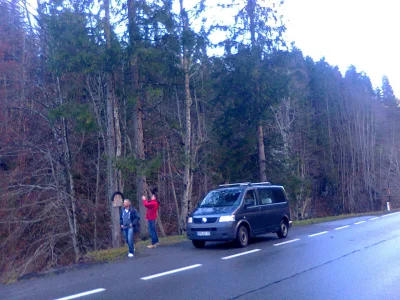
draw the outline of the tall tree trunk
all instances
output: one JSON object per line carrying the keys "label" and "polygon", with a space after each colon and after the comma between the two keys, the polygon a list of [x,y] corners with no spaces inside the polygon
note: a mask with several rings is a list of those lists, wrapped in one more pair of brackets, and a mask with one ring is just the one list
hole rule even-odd
{"label": "tall tree trunk", "polygon": [[170,153],[169,144],[167,140],[166,141],[167,160],[169,176],[170,177],[172,193],[174,201],[175,211],[176,209],[177,223],[179,229],[180,219],[180,214],[178,201],[176,193],[175,186],[173,179],[173,175],[172,171]]}
{"label": "tall tree trunk", "polygon": [[258,150],[259,155],[260,175],[260,180],[263,182],[267,181],[266,170],[266,157],[265,152],[264,139],[263,128],[261,122],[260,120],[257,128],[258,138],[257,137],[258,142],[258,146],[259,152]]}
{"label": "tall tree trunk", "polygon": [[[119,104],[117,99],[114,94],[114,88],[113,91],[113,101],[114,113],[113,118],[114,116],[115,131],[116,153],[116,161],[117,161],[121,158],[122,154],[122,138],[120,122]],[[124,188],[123,184],[122,175],[122,171],[116,169],[116,186],[117,190],[123,193]],[[115,78],[113,76],[113,86],[115,86],[115,82],[116,82]]]}
{"label": "tall tree trunk", "polygon": [[[70,230],[73,247],[75,255],[75,260],[77,263],[80,257],[80,252],[78,244],[78,227],[77,222],[76,207],[75,186],[72,174],[72,168],[71,155],[68,138],[67,122],[64,116],[61,120],[61,135],[63,159],[62,160],[64,164],[62,167],[63,181],[65,184],[66,193],[62,197],[64,201],[68,218],[68,222]],[[63,103],[63,99],[61,93],[59,78],[57,76],[57,87],[61,106]],[[56,140],[60,140],[59,137],[55,136]],[[58,131],[54,130],[53,132],[55,133]]]}
{"label": "tall tree trunk", "polygon": [[97,251],[98,247],[98,239],[97,241],[98,233],[98,226],[97,221],[98,223],[97,215],[99,198],[100,182],[100,173],[101,167],[100,169],[101,157],[101,143],[100,138],[101,140],[101,135],[99,134],[97,146],[97,162],[95,163],[96,173],[96,184],[95,189],[94,210],[94,230],[93,234],[94,246],[94,250]]}
{"label": "tall tree trunk", "polygon": [[[140,35],[137,27],[136,10],[136,0],[127,0],[128,10],[128,26],[130,42],[130,60],[131,74],[133,74],[132,82],[133,88],[133,92],[136,96],[134,115],[134,131],[135,151],[135,155],[138,160],[143,161],[145,160],[143,125],[142,98],[141,88],[139,82],[139,66],[137,54],[137,49],[139,42]],[[142,175],[140,170],[137,171],[137,200],[139,204],[139,211],[141,218],[141,236],[148,236],[148,225],[145,218],[146,210],[142,203],[141,197],[146,194],[147,189],[146,176]]]}
{"label": "tall tree trunk", "polygon": [[[108,196],[110,207],[112,226],[112,246],[117,249],[121,244],[121,237],[119,221],[119,207],[114,207],[112,203],[111,198],[114,192],[118,191],[117,177],[118,175],[115,164],[116,154],[116,143],[115,114],[116,112],[114,106],[114,78],[111,70],[108,70],[106,77],[106,95],[107,117],[107,168],[108,190]],[[105,16],[105,35],[108,50],[111,50],[111,37],[110,14],[110,4],[109,0],[104,0]]]}
{"label": "tall tree trunk", "polygon": [[259,80],[259,62],[261,58],[259,50],[256,43],[256,33],[255,14],[256,0],[248,0],[247,2],[246,9],[249,16],[250,26],[250,33],[252,50],[256,63],[254,71],[254,78],[256,93],[256,99],[254,99],[257,106],[258,113],[259,117],[259,121],[257,125],[257,133],[258,149],[259,163],[260,179],[263,183],[267,180],[266,171],[266,158],[264,142],[264,136],[262,124],[261,115],[260,103],[259,98],[261,97],[260,93]]}
{"label": "tall tree trunk", "polygon": [[92,89],[92,84],[89,77],[87,77],[86,82],[86,86],[91,98],[92,103],[93,111],[95,115],[98,127],[97,155],[97,159],[94,164],[96,171],[96,184],[95,188],[94,211],[94,233],[93,231],[94,249],[97,250],[98,248],[98,219],[97,214],[100,196],[101,164],[103,153],[105,153],[101,151],[107,151],[107,145],[106,141],[108,141],[105,134],[106,128],[104,128],[101,115],[100,114],[100,107],[103,103],[103,90],[102,86],[103,82],[101,76],[95,76],[93,81],[95,89]]}
{"label": "tall tree trunk", "polygon": [[[157,183],[158,191],[162,191],[165,193],[161,193],[161,192],[157,195],[161,198],[159,199],[163,199],[163,202],[166,203],[165,190],[164,180],[160,179],[162,175],[163,177],[166,172],[165,167],[162,173],[163,175],[159,174],[162,172],[158,172],[158,179]],[[161,211],[161,205],[158,210],[157,220],[157,224],[160,232],[160,234],[162,237],[166,237],[166,234],[163,225]]]}
{"label": "tall tree trunk", "polygon": [[183,31],[182,36],[182,52],[181,63],[184,76],[185,109],[185,121],[184,154],[184,160],[183,197],[181,203],[180,225],[179,230],[181,234],[185,232],[186,228],[186,221],[188,213],[188,204],[191,197],[192,183],[192,158],[191,149],[192,145],[191,118],[191,112],[192,100],[190,90],[190,76],[189,72],[190,58],[183,37],[189,30],[188,17],[183,5],[183,0],[180,0],[180,14]]}
{"label": "tall tree trunk", "polygon": [[68,211],[69,219],[69,224],[71,233],[71,237],[74,251],[75,255],[75,262],[79,262],[78,261],[80,257],[80,252],[78,242],[78,230],[76,208],[76,203],[75,186],[72,174],[71,157],[70,151],[67,134],[67,126],[65,118],[62,119],[63,125],[63,134],[64,154],[64,158],[66,166],[65,167],[67,175],[68,185],[68,192],[66,197],[66,201],[70,203],[70,210]]}
{"label": "tall tree trunk", "polygon": [[[186,220],[188,212],[188,205],[191,195],[190,193],[192,189],[191,187],[192,183],[192,170],[191,147],[191,108],[192,100],[190,94],[189,80],[189,76],[188,71],[185,71],[185,103],[186,105],[185,110],[186,124],[185,133],[185,137],[184,144],[185,142],[184,163],[184,189],[182,201],[181,206],[181,211],[180,218],[181,216],[180,229],[180,234],[184,233],[186,229]],[[187,61],[184,60],[183,65],[187,64]]]}

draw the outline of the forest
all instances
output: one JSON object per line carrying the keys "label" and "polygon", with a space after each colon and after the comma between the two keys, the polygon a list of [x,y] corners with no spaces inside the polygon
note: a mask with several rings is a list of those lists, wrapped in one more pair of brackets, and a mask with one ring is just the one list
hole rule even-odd
{"label": "forest", "polygon": [[113,206],[112,195],[118,191],[131,201],[141,214],[141,232],[137,238],[148,239],[145,210],[139,199],[155,190],[161,203],[157,228],[161,236],[185,234],[187,215],[210,190],[223,183],[267,181],[284,186],[289,198],[293,220],[385,210],[388,200],[393,208],[400,208],[400,109],[388,78],[384,75],[381,87],[374,87],[368,75],[351,65],[344,74],[324,59],[317,61],[304,55],[296,45],[285,40],[285,28],[279,8],[280,0],[228,0],[213,4],[222,11],[233,11],[229,25],[218,19],[226,17],[223,13],[209,18],[209,1],[201,0],[189,7],[186,0],[37,0],[34,8],[28,0],[0,0],[0,279],[4,281],[27,274],[78,262],[87,252],[123,246],[119,224],[119,207]]}

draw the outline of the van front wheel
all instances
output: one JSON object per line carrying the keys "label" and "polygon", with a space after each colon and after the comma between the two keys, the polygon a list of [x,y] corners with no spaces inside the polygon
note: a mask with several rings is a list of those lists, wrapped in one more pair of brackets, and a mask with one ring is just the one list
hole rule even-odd
{"label": "van front wheel", "polygon": [[249,236],[248,231],[246,227],[242,225],[242,226],[239,227],[237,235],[237,242],[240,247],[245,247],[248,245],[249,241]]}
{"label": "van front wheel", "polygon": [[288,234],[288,226],[286,221],[285,220],[281,220],[280,227],[278,231],[276,232],[279,238],[286,238]]}

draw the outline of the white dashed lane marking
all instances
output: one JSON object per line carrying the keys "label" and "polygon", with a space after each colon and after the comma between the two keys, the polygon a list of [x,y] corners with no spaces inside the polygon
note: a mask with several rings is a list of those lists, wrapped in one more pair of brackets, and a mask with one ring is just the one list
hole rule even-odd
{"label": "white dashed lane marking", "polygon": [[68,296],[61,298],[55,299],[58,300],[67,300],[74,299],[89,295],[105,291],[105,289],[103,288],[99,288],[97,289],[81,293]]}
{"label": "white dashed lane marking", "polygon": [[249,251],[240,253],[238,254],[233,255],[224,257],[222,259],[226,260],[229,259],[244,255],[245,255],[256,252],[261,251],[261,249],[256,249]]}
{"label": "white dashed lane marking", "polygon": [[328,231],[324,231],[322,232],[317,233],[309,235],[307,236],[309,237],[313,237],[321,235],[328,233]]}
{"label": "white dashed lane marking", "polygon": [[191,269],[196,268],[202,266],[201,264],[196,264],[194,265],[177,269],[161,273],[160,273],[153,275],[145,277],[142,277],[141,280],[147,280],[152,279],[163,276],[175,273],[180,272]]}
{"label": "white dashed lane marking", "polygon": [[295,242],[301,240],[299,239],[292,239],[294,240],[290,240],[285,242],[274,244],[272,245],[274,246],[278,246],[286,244]]}
{"label": "white dashed lane marking", "polygon": [[349,227],[351,225],[348,225],[340,227],[333,229],[335,230],[339,230],[344,229]]}
{"label": "white dashed lane marking", "polygon": [[354,223],[354,225],[358,225],[366,222],[367,221],[362,221]]}
{"label": "white dashed lane marking", "polygon": [[379,219],[379,217],[375,217],[368,220],[370,221],[374,220]]}

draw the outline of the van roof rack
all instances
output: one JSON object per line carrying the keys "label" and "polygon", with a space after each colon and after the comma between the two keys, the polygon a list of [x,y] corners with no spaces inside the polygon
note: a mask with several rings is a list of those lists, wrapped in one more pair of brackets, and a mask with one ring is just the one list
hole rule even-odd
{"label": "van roof rack", "polygon": [[240,186],[251,185],[251,182],[246,182],[242,183],[238,183],[226,184],[222,184],[218,186],[220,187],[227,187]]}
{"label": "van roof rack", "polygon": [[263,182],[253,183],[249,182],[246,182],[242,183],[238,183],[226,184],[222,184],[218,186],[221,187],[226,187],[243,186],[248,186],[265,185],[271,185],[271,183],[269,182]]}
{"label": "van roof rack", "polygon": [[251,183],[251,185],[271,185],[271,183],[269,182],[261,182],[257,183]]}

